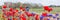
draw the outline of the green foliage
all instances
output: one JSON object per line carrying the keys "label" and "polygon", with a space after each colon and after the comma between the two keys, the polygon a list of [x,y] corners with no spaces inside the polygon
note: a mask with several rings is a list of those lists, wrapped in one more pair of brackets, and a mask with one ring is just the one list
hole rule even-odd
{"label": "green foliage", "polygon": [[3,6],[0,6],[0,10],[2,7]]}

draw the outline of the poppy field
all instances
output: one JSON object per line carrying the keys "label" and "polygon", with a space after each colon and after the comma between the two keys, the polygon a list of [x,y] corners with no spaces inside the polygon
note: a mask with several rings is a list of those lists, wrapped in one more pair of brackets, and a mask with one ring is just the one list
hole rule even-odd
{"label": "poppy field", "polygon": [[[42,8],[30,8],[29,12],[30,10],[30,12],[34,12],[39,15],[45,10]],[[60,12],[60,7],[53,7],[53,11],[51,11],[51,14],[55,14],[56,12]],[[2,18],[2,14],[3,14],[1,9],[0,11],[0,20],[5,20]],[[17,8],[18,10],[20,9],[18,8]]]}

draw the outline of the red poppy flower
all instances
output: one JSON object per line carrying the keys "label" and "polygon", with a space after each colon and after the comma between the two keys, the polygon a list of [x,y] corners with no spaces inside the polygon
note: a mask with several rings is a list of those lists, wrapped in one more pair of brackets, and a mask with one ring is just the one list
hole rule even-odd
{"label": "red poppy flower", "polygon": [[28,17],[32,16],[32,14],[28,14]]}
{"label": "red poppy flower", "polygon": [[10,8],[10,11],[14,10],[12,9],[14,8]]}
{"label": "red poppy flower", "polygon": [[48,6],[44,6],[44,10],[48,10],[50,8]]}
{"label": "red poppy flower", "polygon": [[3,8],[7,8],[7,6],[5,5],[3,5]]}
{"label": "red poppy flower", "polygon": [[25,11],[27,9],[24,8],[21,10]]}
{"label": "red poppy flower", "polygon": [[22,18],[22,20],[26,20],[26,18]]}
{"label": "red poppy flower", "polygon": [[18,10],[15,11],[18,12]]}
{"label": "red poppy flower", "polygon": [[47,13],[42,13],[42,16],[47,16]]}
{"label": "red poppy flower", "polygon": [[20,8],[21,11],[23,9],[21,5]]}
{"label": "red poppy flower", "polygon": [[21,20],[26,20],[25,15],[23,14],[21,14],[20,17]]}
{"label": "red poppy flower", "polygon": [[49,7],[48,12],[52,11],[52,8],[50,8]]}

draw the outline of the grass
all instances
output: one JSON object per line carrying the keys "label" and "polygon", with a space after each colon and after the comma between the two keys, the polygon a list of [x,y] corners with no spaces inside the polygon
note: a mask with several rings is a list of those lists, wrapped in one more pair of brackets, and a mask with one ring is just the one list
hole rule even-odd
{"label": "grass", "polygon": [[0,9],[0,20],[2,19],[2,11]]}
{"label": "grass", "polygon": [[[43,10],[43,8],[38,8],[40,9],[34,8],[36,9],[31,8],[30,11],[33,12],[31,11],[35,12],[39,13],[38,14],[42,12]],[[60,12],[60,7],[53,7],[53,11],[51,11],[51,13]]]}

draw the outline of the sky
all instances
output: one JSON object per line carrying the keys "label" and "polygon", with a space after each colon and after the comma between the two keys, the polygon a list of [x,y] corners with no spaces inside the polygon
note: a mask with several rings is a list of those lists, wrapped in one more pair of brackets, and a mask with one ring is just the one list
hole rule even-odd
{"label": "sky", "polygon": [[27,3],[25,2],[32,3],[38,3],[36,4],[40,3],[45,6],[46,5],[60,5],[60,0],[0,0],[0,6],[5,4],[3,3],[6,2],[13,2],[14,3],[18,2]]}

